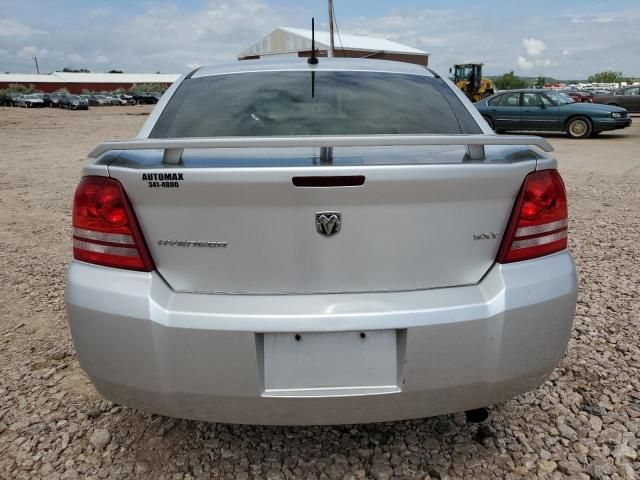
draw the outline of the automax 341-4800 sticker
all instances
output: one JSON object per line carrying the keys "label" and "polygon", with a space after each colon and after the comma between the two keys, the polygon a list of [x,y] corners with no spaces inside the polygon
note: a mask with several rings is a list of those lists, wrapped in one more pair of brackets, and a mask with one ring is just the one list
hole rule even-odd
{"label": "automax 341-4800 sticker", "polygon": [[148,188],[178,188],[180,185],[180,181],[184,181],[183,173],[142,173],[142,180],[148,182]]}

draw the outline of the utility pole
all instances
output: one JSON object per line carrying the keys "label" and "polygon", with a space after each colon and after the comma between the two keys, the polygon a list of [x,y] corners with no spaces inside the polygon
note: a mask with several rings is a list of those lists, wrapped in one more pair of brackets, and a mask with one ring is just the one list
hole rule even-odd
{"label": "utility pole", "polygon": [[328,0],[328,8],[329,30],[329,35],[330,45],[328,53],[329,58],[334,56],[334,29],[333,6],[333,0]]}
{"label": "utility pole", "polygon": [[40,74],[39,69],[37,58],[37,57],[34,56],[33,58],[35,62],[37,74]]}

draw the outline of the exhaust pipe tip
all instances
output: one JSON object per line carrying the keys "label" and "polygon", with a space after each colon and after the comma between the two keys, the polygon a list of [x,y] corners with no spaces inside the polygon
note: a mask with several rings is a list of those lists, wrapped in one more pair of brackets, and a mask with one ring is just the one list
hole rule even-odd
{"label": "exhaust pipe tip", "polygon": [[481,423],[487,420],[489,413],[486,408],[480,408],[478,409],[474,409],[466,411],[465,412],[466,419],[468,423]]}

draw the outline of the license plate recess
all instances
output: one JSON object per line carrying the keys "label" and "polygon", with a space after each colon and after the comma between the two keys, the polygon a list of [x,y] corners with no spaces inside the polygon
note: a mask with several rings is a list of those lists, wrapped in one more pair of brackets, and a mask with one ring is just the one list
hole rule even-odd
{"label": "license plate recess", "polygon": [[397,334],[395,330],[365,331],[320,333],[264,333],[263,338],[264,396],[325,396],[364,395],[399,392],[398,375]]}

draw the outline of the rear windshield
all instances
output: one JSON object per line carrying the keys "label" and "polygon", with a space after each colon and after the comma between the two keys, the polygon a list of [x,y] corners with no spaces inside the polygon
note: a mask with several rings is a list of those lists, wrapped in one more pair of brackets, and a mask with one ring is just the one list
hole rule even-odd
{"label": "rear windshield", "polygon": [[468,111],[442,80],[420,75],[368,72],[327,71],[241,73],[206,77],[185,80],[170,100],[157,122],[150,136],[154,138],[240,136],[334,135],[363,134],[455,134],[482,133]]}

